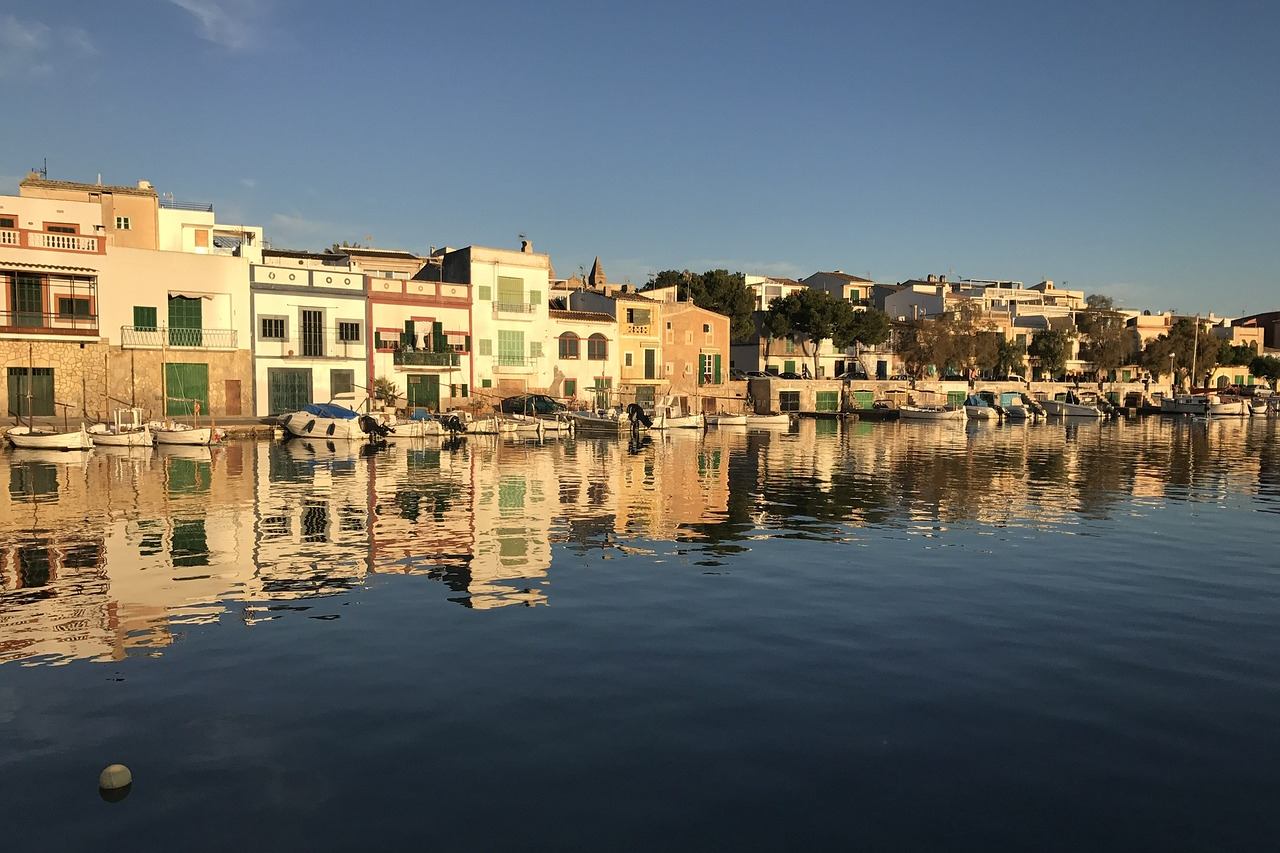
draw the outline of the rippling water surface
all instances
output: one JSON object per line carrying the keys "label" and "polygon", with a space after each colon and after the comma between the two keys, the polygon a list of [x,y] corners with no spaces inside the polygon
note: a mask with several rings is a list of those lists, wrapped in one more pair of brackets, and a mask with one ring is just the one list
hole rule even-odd
{"label": "rippling water surface", "polygon": [[[53,455],[9,450],[0,455],[0,790],[10,842],[22,849],[844,849],[1273,850],[1280,833],[1280,443],[1277,420],[1202,422],[1151,420],[1019,427],[806,422],[789,431],[680,433],[644,441],[404,443],[376,452],[325,444],[246,442],[215,449]],[[116,760],[134,769],[134,790],[118,804],[98,799],[97,771]]]}

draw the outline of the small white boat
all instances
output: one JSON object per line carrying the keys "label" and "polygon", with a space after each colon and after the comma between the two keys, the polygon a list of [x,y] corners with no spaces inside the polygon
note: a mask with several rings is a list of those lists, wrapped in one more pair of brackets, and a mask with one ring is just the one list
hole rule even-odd
{"label": "small white boat", "polygon": [[949,408],[942,406],[926,406],[906,405],[899,408],[901,420],[936,421],[963,420],[967,417],[965,408]]}
{"label": "small white boat", "polygon": [[654,424],[649,428],[658,430],[671,429],[702,429],[705,425],[704,415],[699,414],[670,414],[664,411],[657,411],[652,419]]}
{"label": "small white boat", "polygon": [[320,404],[308,404],[301,410],[282,416],[278,422],[290,434],[297,437],[342,440],[365,440],[369,435],[368,429],[372,424],[364,418],[382,426],[382,420],[370,415],[362,417],[352,409],[333,403]]}
{"label": "small white boat", "polygon": [[616,435],[629,428],[629,421],[625,414],[615,408],[614,409],[572,412],[569,415],[578,431],[591,433],[599,435]]}
{"label": "small white boat", "polygon": [[148,424],[144,422],[141,410],[136,408],[115,410],[112,424],[101,423],[95,424],[87,430],[95,446],[127,447],[152,447],[153,437]]}
{"label": "small white boat", "polygon": [[543,426],[544,432],[559,433],[573,433],[575,426],[574,421],[566,415],[543,415],[536,417],[542,422]]}
{"label": "small white boat", "polygon": [[1179,394],[1172,397],[1164,397],[1161,402],[1161,414],[1188,414],[1195,415],[1208,413],[1209,403],[1207,396],[1202,394]]}
{"label": "small white boat", "polygon": [[1208,396],[1208,409],[1207,414],[1212,417],[1228,417],[1233,416],[1240,417],[1247,416],[1251,413],[1246,403],[1242,398],[1222,397],[1215,394]]}
{"label": "small white boat", "polygon": [[1097,404],[1072,392],[1067,392],[1066,394],[1060,395],[1061,399],[1043,399],[1041,404],[1048,415],[1055,415],[1063,417],[1078,417],[1101,418],[1107,414]]}
{"label": "small white boat", "polygon": [[546,430],[545,422],[541,419],[536,417],[523,415],[508,415],[497,419],[497,432],[502,435],[541,438]]}
{"label": "small white boat", "polygon": [[92,449],[92,442],[83,424],[78,431],[64,432],[54,432],[20,425],[10,428],[4,435],[15,448],[66,451],[80,451]]}
{"label": "small white boat", "polygon": [[750,427],[783,427],[790,426],[791,422],[791,415],[787,413],[774,413],[772,414],[748,414],[746,424]]}
{"label": "small white boat", "polygon": [[705,416],[706,423],[710,426],[722,427],[731,426],[746,426],[748,423],[748,415],[744,414],[714,413]]}
{"label": "small white boat", "polygon": [[168,422],[158,423],[152,422],[148,426],[156,445],[208,446],[222,442],[224,435],[222,430],[212,427],[197,427],[185,424]]}

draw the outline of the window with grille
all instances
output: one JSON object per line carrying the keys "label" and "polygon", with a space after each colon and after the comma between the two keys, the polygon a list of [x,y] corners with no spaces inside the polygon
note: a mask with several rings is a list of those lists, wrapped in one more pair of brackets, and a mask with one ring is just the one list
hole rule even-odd
{"label": "window with grille", "polygon": [[783,391],[779,393],[779,408],[781,412],[798,412],[800,409],[800,391]]}
{"label": "window with grille", "polygon": [[361,323],[354,321],[339,321],[337,325],[337,329],[338,341],[346,343],[356,343],[361,341]]}
{"label": "window with grille", "polygon": [[88,298],[66,297],[59,296],[57,300],[58,314],[59,319],[81,319],[90,317],[90,302]]}
{"label": "window with grille", "polygon": [[261,331],[260,338],[263,340],[286,340],[286,322],[285,318],[279,317],[263,317],[261,320]]}

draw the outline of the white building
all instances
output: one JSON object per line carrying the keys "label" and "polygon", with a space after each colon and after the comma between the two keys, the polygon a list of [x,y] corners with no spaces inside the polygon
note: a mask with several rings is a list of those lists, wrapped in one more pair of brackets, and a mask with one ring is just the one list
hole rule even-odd
{"label": "white building", "polygon": [[263,263],[251,265],[250,292],[253,322],[253,374],[258,417],[293,411],[308,403],[336,401],[351,406],[369,395],[364,381],[368,374],[367,295],[364,274],[353,270],[345,255],[268,250],[263,253]]}
{"label": "white building", "polygon": [[554,336],[546,298],[550,284],[551,263],[548,255],[534,252],[527,241],[520,251],[487,247],[471,246],[442,253],[442,278],[447,282],[470,285],[472,304],[471,319],[473,382],[471,394],[487,402],[496,402],[509,395],[548,388],[552,382],[553,362],[547,352]]}
{"label": "white building", "polygon": [[619,352],[616,339],[617,323],[611,313],[552,309],[549,314],[555,336],[554,349],[550,352],[554,360],[552,381],[548,389],[550,395],[564,399],[571,409],[583,405],[602,408],[613,403],[613,391],[620,383]]}

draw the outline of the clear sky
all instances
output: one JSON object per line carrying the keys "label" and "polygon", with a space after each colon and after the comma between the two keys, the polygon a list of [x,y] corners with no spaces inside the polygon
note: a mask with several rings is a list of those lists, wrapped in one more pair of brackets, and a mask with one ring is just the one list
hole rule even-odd
{"label": "clear sky", "polygon": [[656,269],[716,267],[797,276],[835,268],[889,282],[933,272],[1039,281],[1043,276],[1138,307],[1234,313],[1280,307],[1280,71],[1275,59],[1280,7],[1276,2],[937,2],[817,3],[609,2],[419,3],[256,0],[117,0],[107,3],[7,0],[0,8],[0,100],[7,127],[0,141],[0,182],[8,193],[27,169],[48,157],[50,177],[125,183],[144,177],[181,200],[214,201],[221,221],[261,223],[273,245],[313,249],[344,239],[415,250],[472,243],[512,247],[526,233],[565,276],[600,255],[611,278],[641,282]]}

